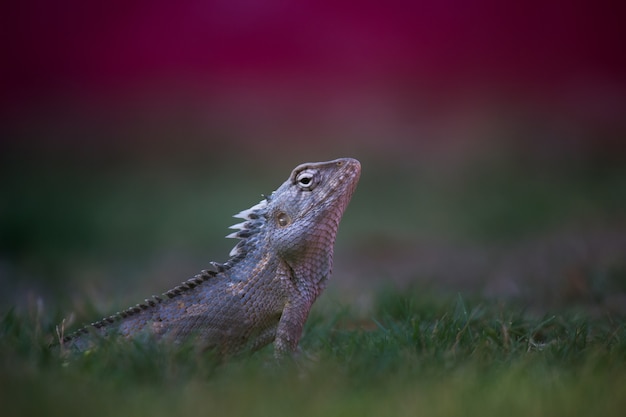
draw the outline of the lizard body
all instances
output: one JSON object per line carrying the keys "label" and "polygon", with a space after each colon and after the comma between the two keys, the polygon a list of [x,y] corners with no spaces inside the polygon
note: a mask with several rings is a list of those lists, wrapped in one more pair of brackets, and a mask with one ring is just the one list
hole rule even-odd
{"label": "lizard body", "polygon": [[360,163],[355,159],[343,158],[332,161],[302,164],[295,168],[288,179],[275,191],[258,204],[234,216],[245,221],[230,228],[235,230],[229,237],[241,239],[231,252],[229,260],[222,264],[212,263],[214,269],[204,271],[171,290],[112,316],[90,324],[61,339],[62,346],[82,351],[94,345],[99,337],[118,334],[126,338],[134,338],[144,334],[159,340],[182,342],[190,339],[202,349],[211,349],[222,355],[229,355],[248,350],[255,350],[273,342],[276,356],[295,351],[312,305],[324,288],[332,269],[333,249],[338,225],[356,187],[360,174]]}

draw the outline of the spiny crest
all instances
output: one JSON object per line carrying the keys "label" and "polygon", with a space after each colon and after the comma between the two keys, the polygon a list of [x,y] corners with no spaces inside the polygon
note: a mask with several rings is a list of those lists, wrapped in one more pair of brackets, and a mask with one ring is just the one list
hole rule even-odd
{"label": "spiny crest", "polygon": [[236,258],[244,256],[257,240],[257,236],[265,224],[265,214],[270,198],[266,197],[265,199],[248,209],[244,210],[232,217],[246,220],[245,221],[228,227],[237,231],[226,236],[226,238],[234,238],[241,239],[230,252],[229,257]]}
{"label": "spiny crest", "polygon": [[[144,299],[144,303],[139,303],[134,306],[100,320],[92,323],[77,330],[71,334],[63,337],[61,342],[65,343],[69,342],[81,335],[89,332],[88,328],[93,327],[99,329],[141,312],[155,306],[163,301],[163,298],[155,295],[148,299]],[[173,298],[188,290],[194,288],[223,270],[223,265],[212,262],[217,271],[205,270],[191,278],[185,281],[180,285],[164,293],[162,297]]]}
{"label": "spiny crest", "polygon": [[[244,222],[232,226],[229,228],[237,230],[225,237],[242,239],[230,252],[231,259],[224,263],[210,262],[215,270],[205,270],[172,289],[162,294],[162,297],[166,297],[170,299],[178,296],[185,292],[194,288],[210,278],[228,269],[235,263],[242,258],[257,241],[257,235],[265,223],[265,213],[270,197],[265,197],[265,199],[252,207],[233,216],[233,217],[244,219]],[[106,326],[120,321],[155,306],[164,300],[157,295],[145,301],[127,309],[95,322],[88,326],[84,326],[71,334],[62,338],[63,343],[69,342],[81,335],[88,333],[88,328],[93,327],[99,329]]]}

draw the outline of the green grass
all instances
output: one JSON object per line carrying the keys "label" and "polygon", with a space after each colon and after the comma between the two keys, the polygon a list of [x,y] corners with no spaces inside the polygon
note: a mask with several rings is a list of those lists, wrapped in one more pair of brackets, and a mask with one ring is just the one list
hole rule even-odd
{"label": "green grass", "polygon": [[389,415],[408,416],[469,415],[492,416],[621,415],[626,405],[626,324],[623,319],[591,316],[574,312],[536,317],[513,307],[481,301],[468,301],[459,295],[455,300],[419,297],[414,293],[380,292],[370,317],[358,317],[343,308],[332,312],[314,309],[301,344],[303,350],[297,361],[276,365],[270,348],[220,364],[209,355],[199,355],[186,347],[178,350],[128,343],[108,343],[90,353],[68,358],[45,347],[54,333],[54,321],[35,309],[29,313],[7,312],[0,324],[0,400],[4,415],[127,415],[176,416],[195,415],[290,415],[309,416]]}
{"label": "green grass", "polygon": [[[276,366],[270,348],[222,364],[186,348],[174,351],[147,345],[109,343],[88,354],[68,359],[47,348],[63,316],[75,311],[80,323],[128,306],[138,299],[170,287],[212,260],[223,261],[233,242],[222,239],[235,213],[259,201],[261,193],[270,193],[294,166],[281,155],[274,163],[260,158],[236,165],[228,158],[200,154],[192,162],[163,166],[171,157],[141,163],[103,160],[100,165],[70,156],[68,161],[44,154],[38,159],[5,157],[0,167],[0,308],[0,413],[7,416],[74,415],[94,417],[112,415],[184,416],[188,415],[409,416],[467,415],[490,416],[619,416],[626,408],[626,319],[596,313],[605,306],[594,298],[624,293],[624,266],[619,239],[584,249],[568,270],[555,269],[554,282],[562,282],[564,274],[582,271],[581,282],[594,284],[582,289],[588,311],[559,309],[543,302],[542,292],[532,287],[533,275],[524,274],[528,310],[464,294],[450,298],[420,295],[419,291],[379,291],[367,313],[357,313],[323,295],[307,323],[298,362]],[[425,169],[413,160],[378,162],[357,156],[363,161],[363,177],[339,232],[338,254],[347,247],[361,258],[376,254],[373,264],[389,262],[387,256],[411,242],[461,242],[473,247],[498,247],[513,258],[517,242],[534,242],[540,250],[547,236],[581,228],[623,230],[626,195],[626,171],[622,164],[592,168],[503,162],[479,164],[447,175]],[[361,279],[372,288],[391,277],[375,267]],[[24,300],[41,296],[52,312],[39,306],[27,309]],[[173,255],[173,273],[153,274],[169,264],[153,260]],[[403,279],[427,283],[431,277],[407,270]],[[512,263],[525,272],[524,256]],[[573,233],[576,243],[585,243],[584,234]],[[561,297],[568,288],[553,286]],[[467,277],[482,276],[479,271],[468,271]],[[498,258],[488,261],[497,270]]]}

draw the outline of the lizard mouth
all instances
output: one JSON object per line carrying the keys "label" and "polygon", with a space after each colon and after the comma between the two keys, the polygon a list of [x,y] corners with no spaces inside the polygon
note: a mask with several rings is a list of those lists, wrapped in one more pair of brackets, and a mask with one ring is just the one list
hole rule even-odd
{"label": "lizard mouth", "polygon": [[[325,207],[339,209],[339,213],[342,214],[351,199],[359,180],[361,171],[361,166],[358,160],[350,158],[342,158],[328,163],[333,163],[339,168],[329,180],[324,188],[324,192],[319,199],[323,202]],[[342,201],[340,205],[336,205],[338,201]]]}

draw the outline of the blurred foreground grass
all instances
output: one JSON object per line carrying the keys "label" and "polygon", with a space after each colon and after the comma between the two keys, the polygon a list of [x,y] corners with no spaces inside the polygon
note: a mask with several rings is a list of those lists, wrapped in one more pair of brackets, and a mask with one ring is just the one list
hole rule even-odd
{"label": "blurred foreground grass", "polygon": [[626,405],[626,322],[612,317],[592,318],[576,312],[534,317],[509,306],[460,298],[444,300],[390,291],[379,293],[371,318],[358,318],[342,307],[326,313],[315,312],[308,322],[302,342],[303,353],[297,363],[274,364],[271,348],[221,364],[206,355],[198,355],[188,348],[176,351],[131,343],[111,343],[89,353],[65,359],[45,347],[55,327],[49,316],[35,310],[27,314],[7,313],[0,322],[0,400],[4,415],[87,415],[92,416],[127,415],[176,416],[197,415],[348,416],[353,415],[442,416],[446,415],[515,416],[621,416]]}

